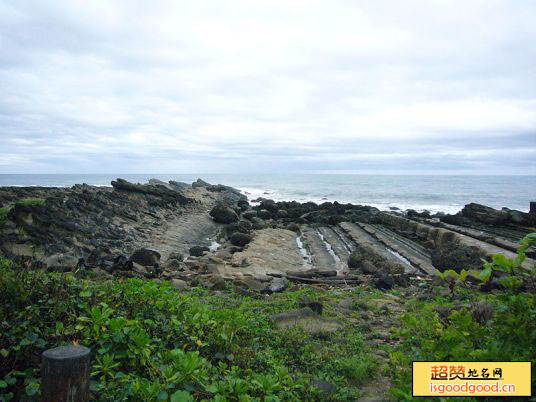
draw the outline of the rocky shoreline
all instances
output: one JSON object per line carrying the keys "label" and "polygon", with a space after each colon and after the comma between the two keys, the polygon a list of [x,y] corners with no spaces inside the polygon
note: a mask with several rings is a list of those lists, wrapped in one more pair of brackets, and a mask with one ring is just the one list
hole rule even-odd
{"label": "rocky shoreline", "polygon": [[[276,201],[260,198],[251,203],[238,190],[221,184],[213,185],[199,179],[191,184],[171,181],[167,183],[154,179],[147,184],[136,184],[117,178],[110,188],[76,185],[70,188],[0,187],[0,206],[5,214],[0,226],[0,253],[30,267],[58,271],[86,270],[96,277],[125,276],[170,281],[179,289],[202,285],[217,290],[232,282],[238,291],[251,295],[281,291],[296,283],[324,286],[350,286],[367,282],[381,289],[424,282],[434,278],[438,269],[480,269],[483,261],[498,253],[513,257],[519,240],[536,225],[536,210],[529,213],[505,209],[498,210],[474,203],[466,205],[457,215],[419,213],[414,210],[385,212],[369,206],[325,202],[321,204]],[[532,248],[525,263],[528,268],[535,263],[536,252]],[[497,282],[491,281],[489,287],[498,286]]]}

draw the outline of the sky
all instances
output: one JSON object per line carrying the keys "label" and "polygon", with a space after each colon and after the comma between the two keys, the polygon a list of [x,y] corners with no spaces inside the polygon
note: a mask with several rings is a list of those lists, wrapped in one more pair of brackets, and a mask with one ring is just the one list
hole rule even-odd
{"label": "sky", "polygon": [[536,174],[536,0],[316,1],[312,0],[139,1],[54,1],[0,0],[0,173],[281,173],[304,172],[467,174]]}

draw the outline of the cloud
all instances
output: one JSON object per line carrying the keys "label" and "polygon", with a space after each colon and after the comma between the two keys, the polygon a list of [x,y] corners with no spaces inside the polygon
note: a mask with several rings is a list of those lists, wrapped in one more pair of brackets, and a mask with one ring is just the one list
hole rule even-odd
{"label": "cloud", "polygon": [[4,173],[137,172],[173,173],[327,171],[510,173],[536,174],[536,47],[535,2],[525,1],[382,1],[235,1],[200,3],[121,1],[72,2],[0,1],[0,164]]}

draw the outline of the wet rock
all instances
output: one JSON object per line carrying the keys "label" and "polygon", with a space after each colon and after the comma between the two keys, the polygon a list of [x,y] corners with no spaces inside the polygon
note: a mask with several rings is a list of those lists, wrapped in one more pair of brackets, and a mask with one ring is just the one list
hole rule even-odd
{"label": "wet rock", "polygon": [[239,218],[236,212],[232,209],[222,204],[217,204],[210,212],[210,216],[212,216],[216,222],[220,223],[227,224],[238,222]]}
{"label": "wet rock", "polygon": [[160,263],[160,258],[161,256],[159,252],[153,249],[146,248],[142,248],[134,252],[130,258],[133,263],[139,264],[143,266],[153,266]]}
{"label": "wet rock", "polygon": [[249,243],[252,239],[250,235],[244,233],[238,232],[236,232],[231,235],[230,241],[234,246],[243,247]]}
{"label": "wet rock", "polygon": [[203,256],[204,253],[210,251],[208,247],[202,246],[194,246],[190,248],[189,251],[190,256],[199,257]]}
{"label": "wet rock", "polygon": [[442,272],[449,269],[452,269],[459,273],[462,269],[469,270],[480,270],[483,264],[481,260],[484,256],[479,248],[472,246],[467,246],[455,244],[447,244],[434,250],[431,255],[432,262],[433,266]]}

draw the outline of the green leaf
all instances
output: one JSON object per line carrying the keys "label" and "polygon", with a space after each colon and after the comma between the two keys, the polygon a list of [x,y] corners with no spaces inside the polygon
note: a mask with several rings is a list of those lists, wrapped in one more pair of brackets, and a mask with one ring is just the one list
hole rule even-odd
{"label": "green leaf", "polygon": [[490,280],[492,272],[491,266],[490,268],[489,266],[485,268],[480,272],[480,278],[482,282],[486,283]]}
{"label": "green leaf", "polygon": [[91,297],[92,293],[90,290],[85,290],[87,291],[82,291],[80,294],[80,296],[86,298]]}
{"label": "green leaf", "polygon": [[7,382],[6,382],[2,380],[0,380],[0,388],[7,388],[8,385]]}
{"label": "green leaf", "polygon": [[192,396],[191,396],[189,392],[180,390],[171,395],[170,401],[173,402],[193,402],[194,400]]}

